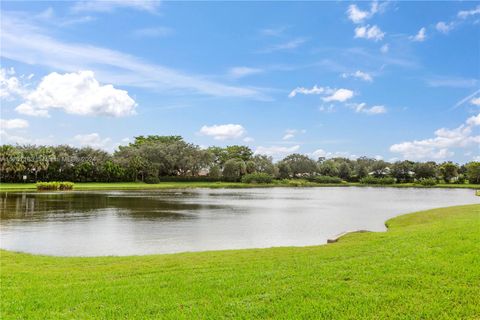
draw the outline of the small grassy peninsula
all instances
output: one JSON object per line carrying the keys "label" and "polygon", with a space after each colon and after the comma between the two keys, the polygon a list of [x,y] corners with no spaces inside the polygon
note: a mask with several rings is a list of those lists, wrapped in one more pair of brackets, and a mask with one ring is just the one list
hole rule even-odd
{"label": "small grassy peninsula", "polygon": [[308,247],[259,249],[126,257],[70,258],[39,256],[1,251],[1,294],[0,301],[1,319],[219,319],[224,318],[249,319],[479,319],[480,312],[480,204],[431,210],[405,215],[387,221],[388,231],[381,233],[355,233],[344,236],[336,244]]}

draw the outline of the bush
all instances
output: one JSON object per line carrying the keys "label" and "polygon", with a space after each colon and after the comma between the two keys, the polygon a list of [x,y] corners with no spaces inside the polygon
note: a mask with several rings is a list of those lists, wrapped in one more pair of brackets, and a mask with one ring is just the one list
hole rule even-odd
{"label": "bush", "polygon": [[70,182],[58,182],[55,181],[51,182],[37,182],[36,186],[37,190],[41,191],[54,190],[59,190],[64,191],[69,190],[73,190],[74,186],[74,183]]}
{"label": "bush", "polygon": [[360,180],[360,183],[365,184],[371,184],[386,185],[393,184],[395,183],[395,179],[391,177],[375,178],[377,177],[367,176],[369,177],[365,177]]}
{"label": "bush", "polygon": [[343,182],[343,180],[342,179],[338,177],[325,176],[319,175],[321,176],[312,176],[308,178],[308,180],[315,183],[328,184],[338,184]]}
{"label": "bush", "polygon": [[290,186],[295,187],[306,187],[311,185],[311,183],[306,180],[302,179],[293,179],[287,180],[289,179],[286,179],[282,180],[282,183],[285,183]]}
{"label": "bush", "polygon": [[272,177],[271,175],[266,173],[257,172],[255,173],[247,174],[242,177],[241,181],[244,183],[264,183],[269,184],[267,183],[272,183],[273,179],[273,175]]}
{"label": "bush", "polygon": [[425,179],[421,179],[415,182],[417,184],[419,184],[423,186],[435,186],[437,184],[437,180],[432,178],[423,178]]}
{"label": "bush", "polygon": [[160,183],[160,179],[156,176],[147,176],[144,180],[145,183],[150,184],[156,184]]}

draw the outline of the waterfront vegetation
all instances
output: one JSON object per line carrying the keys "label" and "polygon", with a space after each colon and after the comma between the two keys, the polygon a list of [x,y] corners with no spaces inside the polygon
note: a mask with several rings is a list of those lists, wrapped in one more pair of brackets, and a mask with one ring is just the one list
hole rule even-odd
{"label": "waterfront vegetation", "polygon": [[35,319],[140,319],[151,318],[180,319],[205,318],[336,319],[388,318],[393,319],[476,319],[480,311],[480,205],[467,205],[426,211],[400,216],[387,221],[388,232],[351,233],[341,238],[338,243],[320,246],[238,250],[126,257],[69,258],[41,256],[1,251],[1,292],[0,302],[2,319],[30,318]]}
{"label": "waterfront vegetation", "polygon": [[285,184],[285,180],[298,179],[288,184],[297,185],[359,183],[371,185],[386,185],[412,183],[424,186],[432,186],[438,184],[455,184],[460,185],[480,183],[480,162],[471,162],[461,165],[450,162],[439,163],[433,162],[415,162],[406,160],[391,162],[365,157],[351,159],[339,157],[327,159],[323,157],[313,159],[306,155],[292,153],[276,163],[267,155],[256,154],[247,146],[236,145],[224,147],[212,147],[205,149],[185,141],[179,136],[140,136],[127,146],[121,146],[112,154],[105,151],[88,147],[78,148],[63,145],[57,146],[22,146],[4,145],[0,146],[0,180],[4,183],[50,181],[95,182],[134,182],[138,181],[153,184],[164,182],[188,182],[193,184],[200,183],[232,182]]}
{"label": "waterfront vegetation", "polygon": [[51,182],[37,182],[36,185],[36,189],[40,191],[46,191],[50,190],[59,191],[73,190],[74,186],[74,183],[70,182],[61,182],[53,181]]}
{"label": "waterfront vegetation", "polygon": [[[357,182],[325,183],[317,183],[302,179],[285,179],[283,180],[273,180],[272,183],[256,183],[213,181],[181,182],[183,181],[160,182],[156,184],[149,184],[141,182],[108,182],[74,183],[73,190],[140,190],[198,188],[255,188],[260,187],[264,188],[273,187],[384,187],[407,188],[415,187],[416,188],[427,188],[431,187],[440,188],[455,188],[480,189],[480,184],[449,184],[441,183],[433,185],[425,185],[418,183],[398,183],[389,185],[379,184],[364,184]],[[33,183],[0,183],[0,191],[30,191],[37,190],[37,184]]]}

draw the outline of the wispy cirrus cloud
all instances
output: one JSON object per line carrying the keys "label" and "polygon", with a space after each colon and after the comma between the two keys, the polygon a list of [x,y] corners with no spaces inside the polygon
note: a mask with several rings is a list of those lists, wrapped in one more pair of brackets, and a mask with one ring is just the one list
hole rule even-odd
{"label": "wispy cirrus cloud", "polygon": [[467,78],[455,76],[433,76],[425,79],[427,85],[431,87],[441,87],[462,88],[470,88],[478,86],[480,80],[472,78]]}
{"label": "wispy cirrus cloud", "polygon": [[166,27],[161,26],[157,26],[155,27],[143,28],[134,30],[132,33],[133,36],[140,37],[156,38],[157,37],[164,37],[172,35],[174,33],[173,29]]}
{"label": "wispy cirrus cloud", "polygon": [[308,41],[308,39],[303,37],[298,37],[288,41],[273,45],[270,46],[260,50],[259,52],[262,53],[270,53],[280,51],[293,50],[301,46]]}
{"label": "wispy cirrus cloud", "polygon": [[109,49],[82,43],[71,43],[58,40],[49,35],[44,29],[37,25],[33,25],[6,12],[2,12],[0,40],[2,47],[0,55],[5,58],[25,63],[47,66],[62,71],[94,70],[100,81],[114,84],[146,88],[173,93],[187,93],[200,94],[219,97],[239,97],[259,99],[267,99],[269,98],[257,89],[248,87],[232,86],[206,79],[202,76],[189,74],[161,65],[149,63],[132,55]]}
{"label": "wispy cirrus cloud", "polygon": [[72,7],[72,12],[111,12],[117,9],[124,8],[132,9],[142,11],[154,13],[160,7],[161,1],[157,0],[86,0],[84,1],[77,1]]}

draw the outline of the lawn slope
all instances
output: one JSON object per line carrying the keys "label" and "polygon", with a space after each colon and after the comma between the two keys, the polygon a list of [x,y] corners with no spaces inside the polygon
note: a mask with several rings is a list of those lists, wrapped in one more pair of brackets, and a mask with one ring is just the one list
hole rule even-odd
{"label": "lawn slope", "polygon": [[260,318],[279,319],[480,319],[480,205],[470,205],[426,211],[402,216],[387,221],[389,232],[348,234],[334,244],[311,247],[224,251],[131,257],[65,258],[38,256],[1,251],[0,292],[1,319],[145,319],[154,318],[177,319],[212,319],[227,318],[250,319]]}

